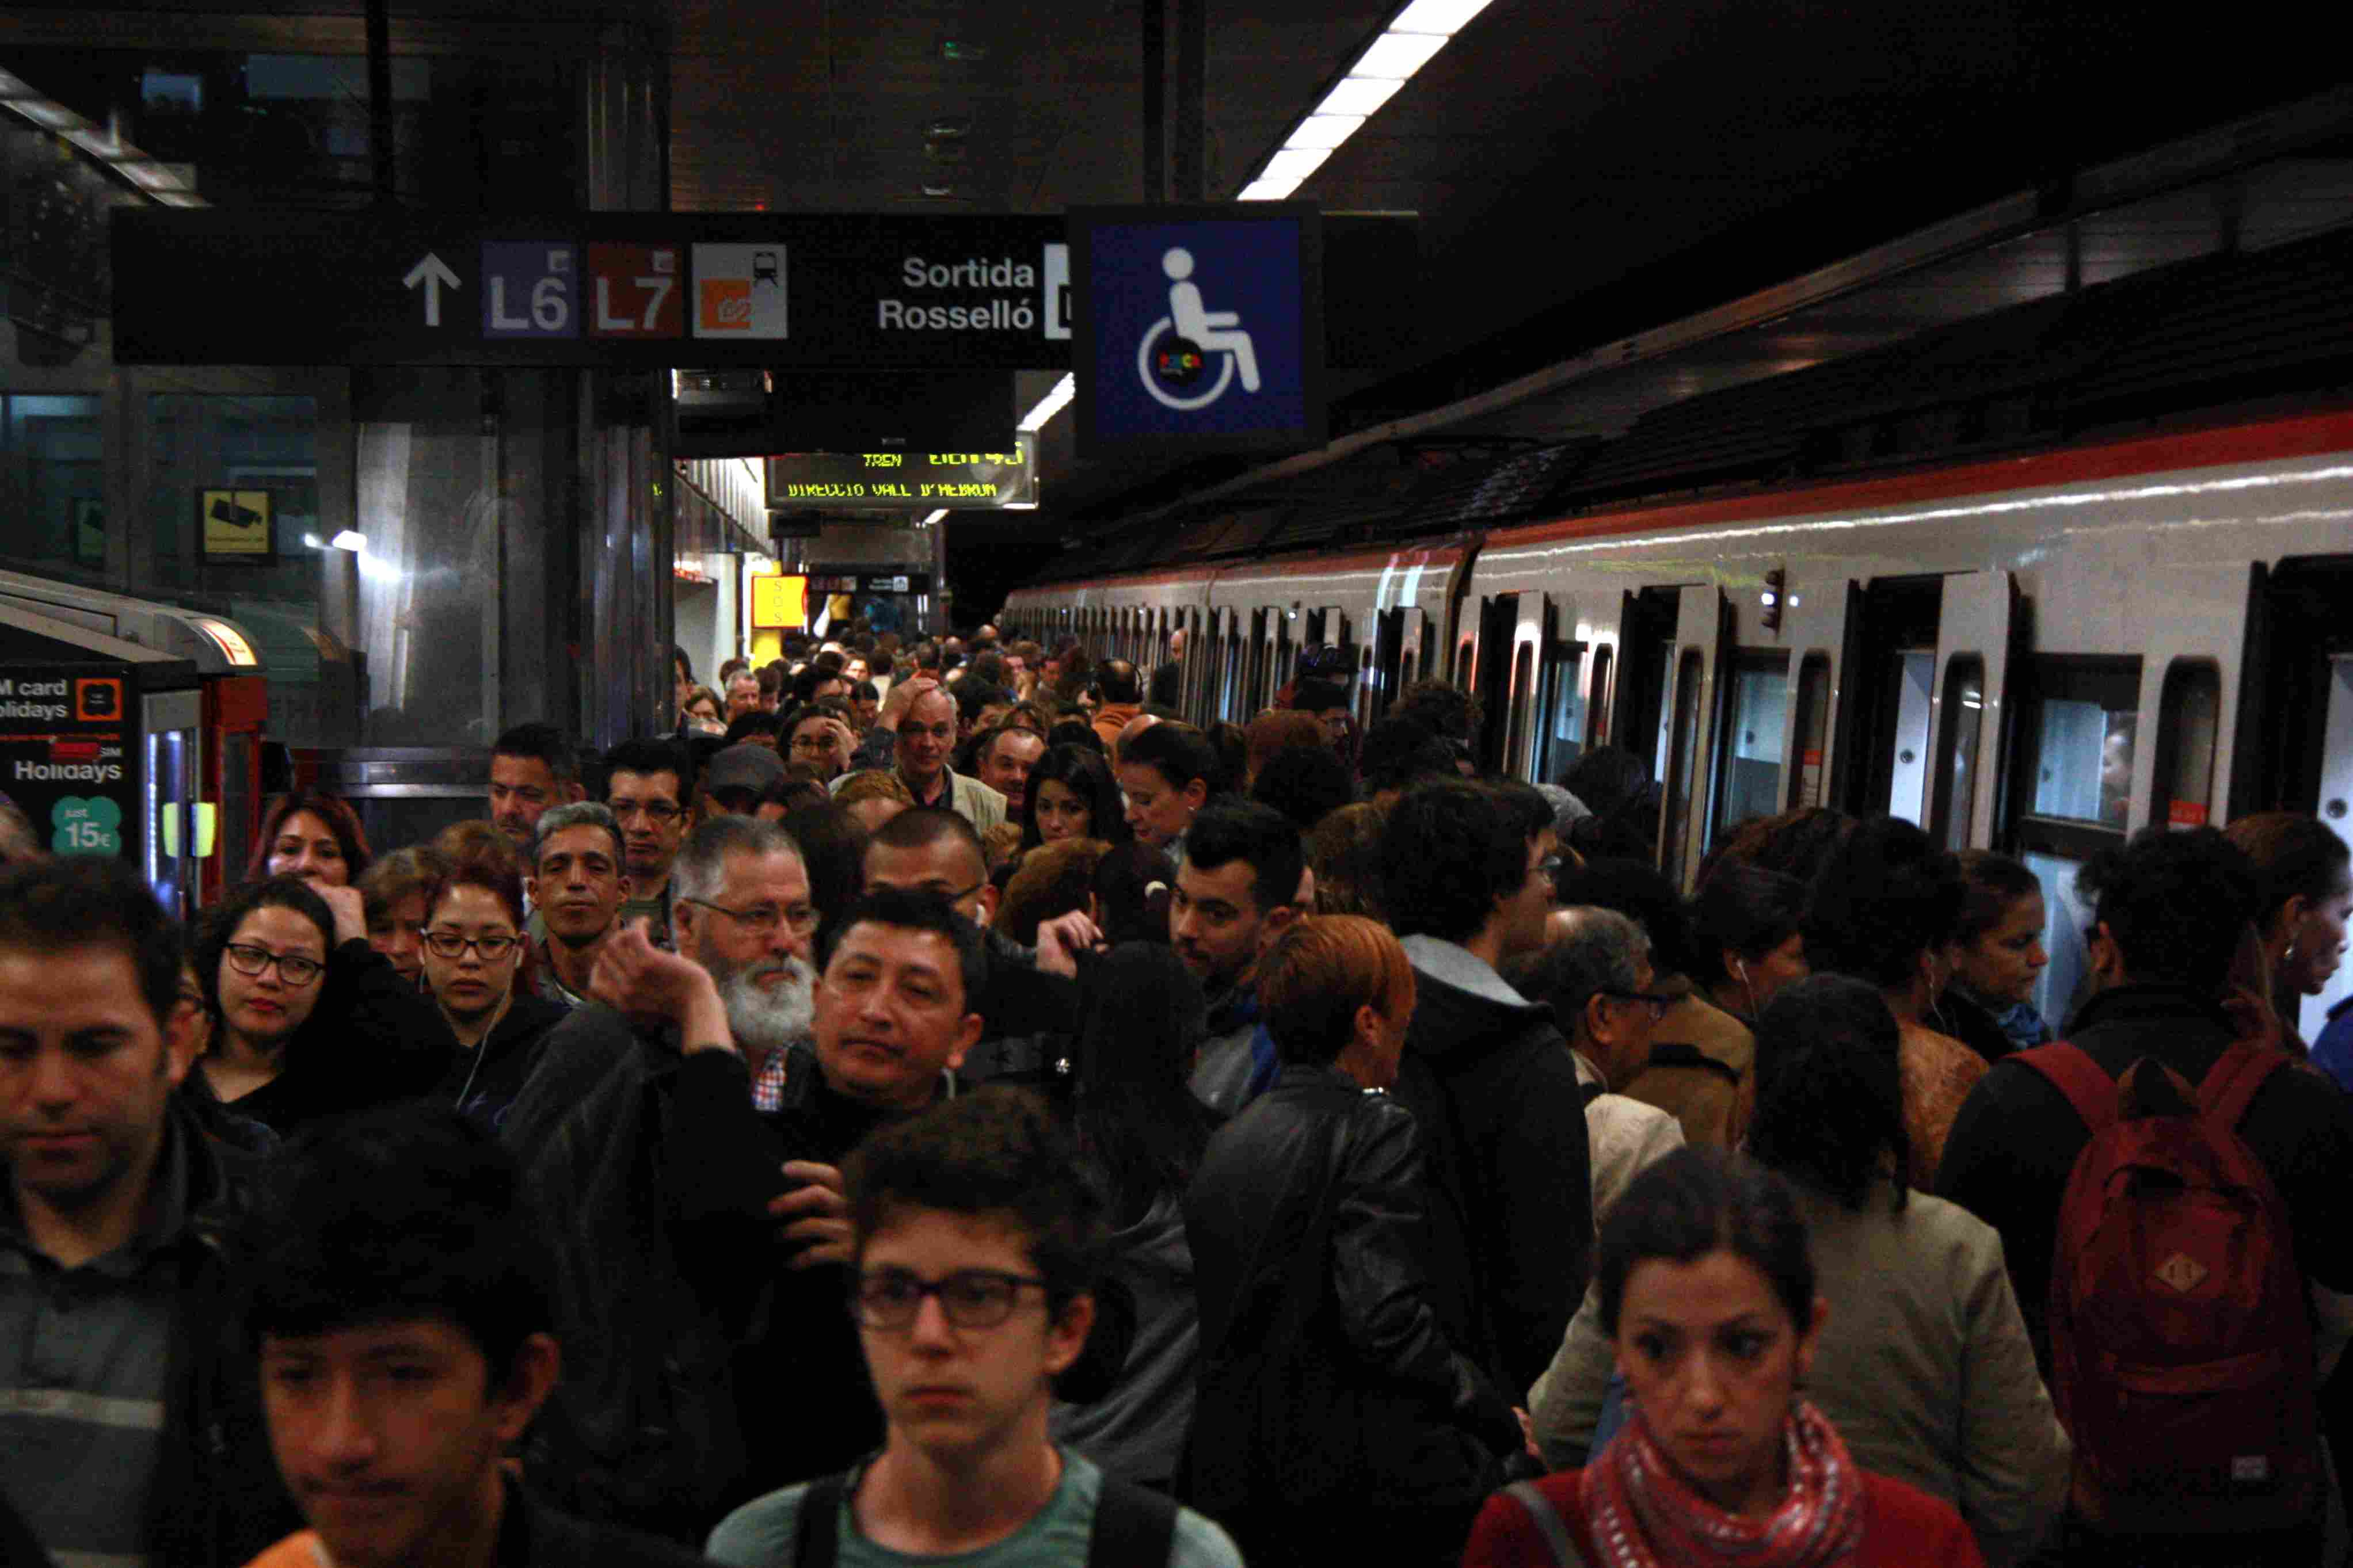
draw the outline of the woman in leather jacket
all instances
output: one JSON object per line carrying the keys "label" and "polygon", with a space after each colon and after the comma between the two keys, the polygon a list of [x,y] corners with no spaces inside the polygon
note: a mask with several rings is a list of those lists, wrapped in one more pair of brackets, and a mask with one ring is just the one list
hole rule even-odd
{"label": "woman in leather jacket", "polygon": [[1393,1080],[1414,1006],[1414,977],[1400,945],[1384,926],[1356,916],[1302,919],[1272,946],[1258,970],[1261,1010],[1282,1066],[1273,1086],[1213,1137],[1184,1205],[1200,1309],[1200,1377],[1196,1418],[1178,1472],[1178,1494],[1228,1528],[1253,1566],[1303,1562],[1453,1563],[1477,1509],[1522,1437],[1511,1402],[1447,1341],[1431,1305],[1422,1245],[1422,1157],[1411,1113],[1379,1091]]}

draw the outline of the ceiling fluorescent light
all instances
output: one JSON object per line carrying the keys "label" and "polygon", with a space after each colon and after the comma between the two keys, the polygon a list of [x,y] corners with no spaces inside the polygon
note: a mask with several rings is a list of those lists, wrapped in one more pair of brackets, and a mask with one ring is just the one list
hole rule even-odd
{"label": "ceiling fluorescent light", "polygon": [[339,550],[356,552],[364,552],[366,545],[365,538],[356,531],[346,529],[337,532],[330,542],[332,547]]}
{"label": "ceiling fluorescent light", "polygon": [[1330,151],[1337,149],[1364,124],[1364,116],[1317,114],[1311,115],[1301,122],[1284,144],[1285,148]]}
{"label": "ceiling fluorescent light", "polygon": [[1485,9],[1491,0],[1413,0],[1389,25],[1388,31],[1394,33],[1452,36]]}
{"label": "ceiling fluorescent light", "polygon": [[1271,155],[1259,176],[1261,180],[1302,182],[1330,156],[1328,149],[1286,148]]}
{"label": "ceiling fluorescent light", "polygon": [[934,510],[922,520],[922,526],[930,527],[939,524],[949,516],[949,509],[942,508]]}
{"label": "ceiling fluorescent light", "polygon": [[1076,390],[1073,375],[1065,374],[1023,417],[1017,426],[1017,433],[1033,435],[1037,433],[1071,401]]}
{"label": "ceiling fluorescent light", "polygon": [[1349,75],[1405,80],[1412,76],[1449,41],[1444,36],[1389,33],[1378,37],[1352,68]]}
{"label": "ceiling fluorescent light", "polygon": [[1398,80],[1351,76],[1339,82],[1314,110],[1316,115],[1348,115],[1368,117],[1388,101],[1403,84]]}
{"label": "ceiling fluorescent light", "polygon": [[1274,181],[1261,179],[1251,183],[1240,193],[1236,199],[1241,202],[1270,201],[1282,200],[1290,196],[1297,188],[1298,181]]}

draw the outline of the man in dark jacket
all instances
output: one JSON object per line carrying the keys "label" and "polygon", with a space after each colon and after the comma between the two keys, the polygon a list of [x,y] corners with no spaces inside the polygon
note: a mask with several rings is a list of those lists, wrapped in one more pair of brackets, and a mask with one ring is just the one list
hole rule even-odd
{"label": "man in dark jacket", "polygon": [[1278,938],[1262,963],[1259,992],[1282,1068],[1271,1088],[1213,1136],[1183,1205],[1200,1310],[1200,1387],[1179,1479],[1179,1494],[1228,1526],[1251,1563],[1451,1563],[1520,1434],[1510,1401],[1445,1327],[1425,1240],[1426,1181],[1415,1117],[1378,1090],[1395,1080],[1419,982],[1396,941],[1369,922],[1309,918]]}
{"label": "man in dark jacket", "polygon": [[241,1235],[238,1302],[245,1333],[258,1351],[263,1402],[276,1461],[312,1529],[290,1536],[253,1561],[253,1568],[315,1568],[315,1564],[471,1563],[490,1568],[683,1568],[700,1559],[666,1544],[562,1516],[527,1496],[501,1463],[552,1390],[561,1363],[543,1230],[524,1201],[513,1158],[454,1109],[413,1105],[357,1119],[307,1139],[278,1166]]}
{"label": "man in dark jacket", "polygon": [[845,910],[824,982],[814,988],[816,1056],[784,1049],[810,1026],[810,972],[804,954],[816,921],[800,858],[780,828],[743,818],[720,818],[695,829],[671,874],[678,953],[662,953],[633,930],[611,942],[595,981],[599,1002],[560,1027],[506,1126],[547,1212],[570,1216],[556,1250],[565,1339],[578,1348],[533,1465],[576,1509],[694,1542],[732,1505],[787,1482],[843,1467],[879,1439],[881,1427],[843,1302],[847,1246],[838,1163],[869,1130],[928,1105],[980,1029],[964,999],[981,985],[978,933],[936,898],[883,889]]}
{"label": "man in dark jacket", "polygon": [[1588,1136],[1573,1058],[1547,1007],[1522,997],[1497,973],[1504,960],[1544,945],[1556,850],[1548,806],[1532,788],[1441,782],[1409,789],[1390,810],[1381,838],[1385,904],[1416,973],[1419,995],[1395,1093],[1414,1114],[1427,1148],[1433,1271],[1448,1335],[1505,1388],[1524,1391],[1545,1371],[1588,1279],[1594,1231]]}
{"label": "man in dark jacket", "polygon": [[535,1436],[530,1471],[552,1497],[578,1511],[691,1542],[761,1479],[750,1476],[744,1422],[776,1403],[739,1401],[738,1356],[765,1331],[769,1251],[750,1258],[696,1222],[708,1186],[740,1181],[729,1202],[756,1215],[785,1185],[774,1161],[757,1172],[705,1159],[757,1127],[754,1080],[792,1081],[787,1048],[806,1034],[810,1016],[808,942],[818,920],[799,850],[777,826],[725,815],[696,826],[678,856],[670,877],[677,952],[661,953],[638,927],[617,933],[600,954],[601,994],[552,1031],[501,1131],[522,1161],[535,1202],[554,1226],[560,1328],[574,1352],[551,1411]]}
{"label": "man in dark jacket", "polygon": [[0,1203],[0,1490],[48,1554],[60,1562],[113,1560],[234,1568],[284,1530],[293,1516],[269,1458],[248,1359],[222,1333],[227,1273],[219,1240],[241,1205],[251,1162],[206,1136],[194,1108],[176,1093],[194,1056],[198,1013],[179,997],[180,936],[128,861],[74,858],[13,868],[0,879],[0,1142],[10,1180]]}

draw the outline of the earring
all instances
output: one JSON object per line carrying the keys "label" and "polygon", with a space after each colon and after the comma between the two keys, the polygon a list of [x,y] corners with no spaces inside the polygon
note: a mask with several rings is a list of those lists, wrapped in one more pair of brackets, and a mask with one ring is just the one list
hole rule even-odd
{"label": "earring", "polygon": [[2298,944],[2295,939],[2291,938],[2279,961],[2284,964],[2293,963],[2297,955]]}

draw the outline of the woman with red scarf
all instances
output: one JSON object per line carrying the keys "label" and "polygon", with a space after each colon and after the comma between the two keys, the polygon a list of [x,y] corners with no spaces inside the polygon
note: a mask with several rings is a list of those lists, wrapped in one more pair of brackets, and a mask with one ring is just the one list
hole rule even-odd
{"label": "woman with red scarf", "polygon": [[1599,1240],[1599,1312],[1629,1387],[1629,1423],[1585,1468],[1506,1488],[1484,1504],[1463,1559],[1464,1568],[1983,1568],[1973,1537],[1952,1507],[1903,1482],[1860,1469],[1831,1424],[1799,1393],[1826,1319],[1799,1212],[1786,1184],[1764,1168],[1712,1148],[1686,1147],[1641,1173],[1604,1222]]}

